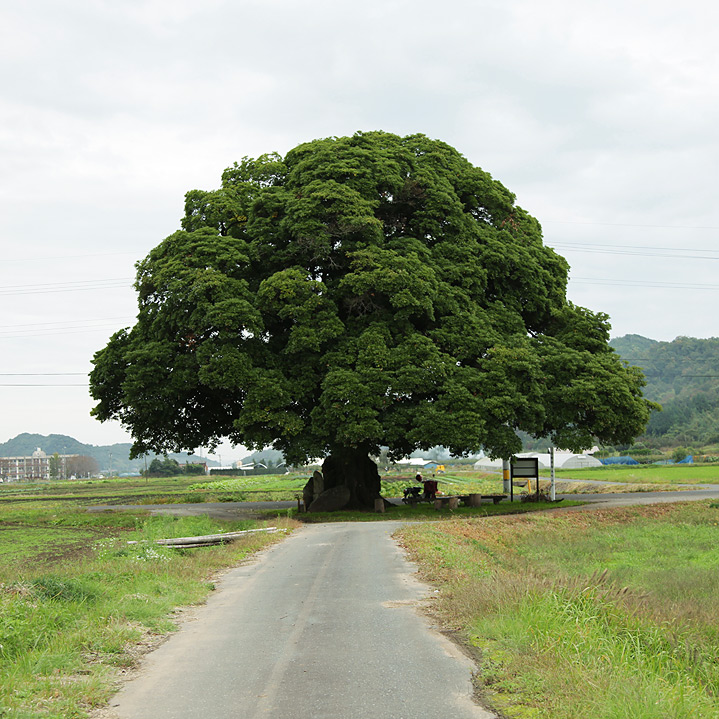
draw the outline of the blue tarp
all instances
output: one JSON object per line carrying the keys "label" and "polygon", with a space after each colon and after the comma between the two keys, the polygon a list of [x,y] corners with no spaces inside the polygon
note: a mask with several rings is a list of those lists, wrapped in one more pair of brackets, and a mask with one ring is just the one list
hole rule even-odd
{"label": "blue tarp", "polygon": [[693,464],[693,457],[692,455],[688,455],[688,456],[681,460],[682,461],[677,462],[677,464]]}
{"label": "blue tarp", "polygon": [[612,457],[601,459],[600,460],[603,465],[612,465],[616,464],[627,465],[636,465],[640,463],[629,456],[622,456],[620,457]]}

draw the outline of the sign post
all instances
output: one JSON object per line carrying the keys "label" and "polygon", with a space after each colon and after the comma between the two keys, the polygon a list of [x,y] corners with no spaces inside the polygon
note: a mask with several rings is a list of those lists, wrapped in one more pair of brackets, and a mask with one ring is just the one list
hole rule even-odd
{"label": "sign post", "polygon": [[513,457],[511,463],[511,484],[512,486],[511,501],[513,501],[513,487],[515,478],[527,478],[525,479],[535,478],[537,485],[537,491],[539,488],[538,482],[539,476],[538,468],[539,462],[536,457],[522,458]]}

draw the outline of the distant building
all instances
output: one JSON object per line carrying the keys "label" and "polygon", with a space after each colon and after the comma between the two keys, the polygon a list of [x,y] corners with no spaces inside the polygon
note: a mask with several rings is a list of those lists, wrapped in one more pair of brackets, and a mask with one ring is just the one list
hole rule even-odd
{"label": "distant building", "polygon": [[421,458],[406,458],[396,461],[394,464],[404,467],[413,467],[424,468],[428,464],[428,460]]}
{"label": "distant building", "polygon": [[[580,454],[562,450],[555,451],[555,469],[576,469],[602,466],[601,462],[589,454]],[[502,472],[502,459],[491,459],[484,457],[474,463],[473,468],[479,471],[489,471]],[[519,458],[537,458],[539,469],[549,469],[552,464],[549,453],[528,452],[516,454],[515,456]]]}
{"label": "distant building", "polygon": [[[28,482],[32,481],[47,480],[51,479],[51,460],[53,455],[48,456],[42,449],[38,448],[28,457],[0,457],[0,477],[8,481]],[[68,455],[58,455],[59,464],[58,469],[58,478],[67,478],[67,468],[68,460],[80,457],[76,454]]]}

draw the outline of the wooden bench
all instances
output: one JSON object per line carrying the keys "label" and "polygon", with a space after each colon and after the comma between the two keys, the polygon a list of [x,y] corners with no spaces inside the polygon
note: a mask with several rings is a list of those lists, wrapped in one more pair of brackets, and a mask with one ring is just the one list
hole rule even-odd
{"label": "wooden bench", "polygon": [[461,497],[457,496],[436,496],[435,498],[434,505],[436,509],[440,509],[445,508],[453,509],[458,508]]}
{"label": "wooden bench", "polygon": [[460,500],[467,506],[479,506],[485,500],[489,501],[490,500],[495,504],[507,498],[507,494],[481,494],[474,493],[464,496],[460,496]]}
{"label": "wooden bench", "polygon": [[435,509],[441,509],[447,507],[451,509],[457,508],[461,502],[465,506],[479,506],[482,500],[491,500],[495,505],[508,496],[504,494],[492,494],[482,495],[474,494],[449,496],[439,496],[435,498]]}

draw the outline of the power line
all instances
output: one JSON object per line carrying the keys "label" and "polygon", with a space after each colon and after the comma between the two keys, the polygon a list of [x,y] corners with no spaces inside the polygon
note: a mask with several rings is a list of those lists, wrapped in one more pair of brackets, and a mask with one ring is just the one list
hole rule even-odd
{"label": "power line", "polygon": [[606,285],[614,286],[645,287],[666,289],[719,290],[719,285],[715,284],[681,283],[676,283],[656,281],[629,280],[625,280],[614,278],[595,278],[573,277],[569,280],[574,283]]}
{"label": "power line", "polygon": [[7,286],[0,288],[0,295],[16,295],[50,293],[103,289],[109,289],[130,286],[132,280],[123,278],[116,279],[109,279],[64,283],[49,283],[33,285],[23,285]]}
{"label": "power line", "polygon": [[83,387],[87,388],[89,386],[87,383],[83,384],[55,384],[49,383],[45,384],[37,383],[30,384],[16,383],[0,383],[0,387]]}
{"label": "power line", "polygon": [[90,318],[85,320],[64,320],[53,322],[30,323],[26,323],[7,325],[0,325],[0,329],[5,328],[15,328],[32,327],[58,325],[68,325],[91,322],[106,322],[126,319],[126,317],[122,316],[120,317]]}
{"label": "power line", "polygon": [[664,229],[699,230],[719,230],[719,226],[697,226],[675,225],[663,225],[632,223],[615,223],[587,221],[572,221],[550,220],[542,220],[540,224],[567,224],[580,225],[601,226],[624,227],[641,228]]}
{"label": "power line", "polygon": [[24,258],[3,258],[3,262],[31,262],[53,260],[76,259],[94,257],[104,257],[122,255],[132,255],[137,256],[141,252],[122,251],[124,252],[100,253],[90,253],[71,255],[49,256],[40,257],[36,256]]}
{"label": "power line", "polygon": [[[655,257],[662,258],[700,260],[719,260],[719,256],[715,255],[685,254],[678,254],[681,252],[686,252],[686,249],[660,248],[650,248],[632,247],[622,248],[618,246],[610,245],[583,245],[558,242],[549,244],[554,248],[563,252],[569,251],[582,252],[596,254],[605,254],[625,256]],[[713,250],[688,250],[691,252],[717,252]],[[643,251],[644,249],[652,251]]]}
{"label": "power line", "polygon": [[0,372],[0,377],[68,377],[72,376],[85,377],[87,376],[87,372]]}
{"label": "power line", "polygon": [[119,326],[129,326],[135,321],[122,315],[121,317],[96,318],[84,320],[65,320],[53,322],[13,324],[9,325],[0,325],[0,339],[43,337],[99,331],[105,331],[109,329],[115,329]]}
{"label": "power line", "polygon": [[697,248],[657,246],[639,245],[628,245],[623,243],[620,245],[609,243],[584,243],[568,241],[559,241],[552,243],[559,245],[571,247],[605,248],[609,248],[622,250],[626,249],[645,250],[679,252],[710,252],[719,254],[719,250],[703,248]]}
{"label": "power line", "polygon": [[79,281],[46,283],[42,283],[35,285],[6,285],[1,289],[8,289],[32,287],[59,287],[77,285],[85,285],[89,283],[100,282],[128,281],[128,278],[102,278],[104,279],[83,280]]}
{"label": "power line", "polygon": [[9,334],[0,333],[0,339],[10,339],[17,338],[21,339],[39,337],[53,337],[74,334],[98,331],[106,332],[109,329],[115,331],[118,329],[117,324],[107,325],[99,325],[94,327],[90,327],[82,329],[78,328],[73,328],[66,330],[60,328],[56,328],[50,331],[42,333],[31,333]]}

